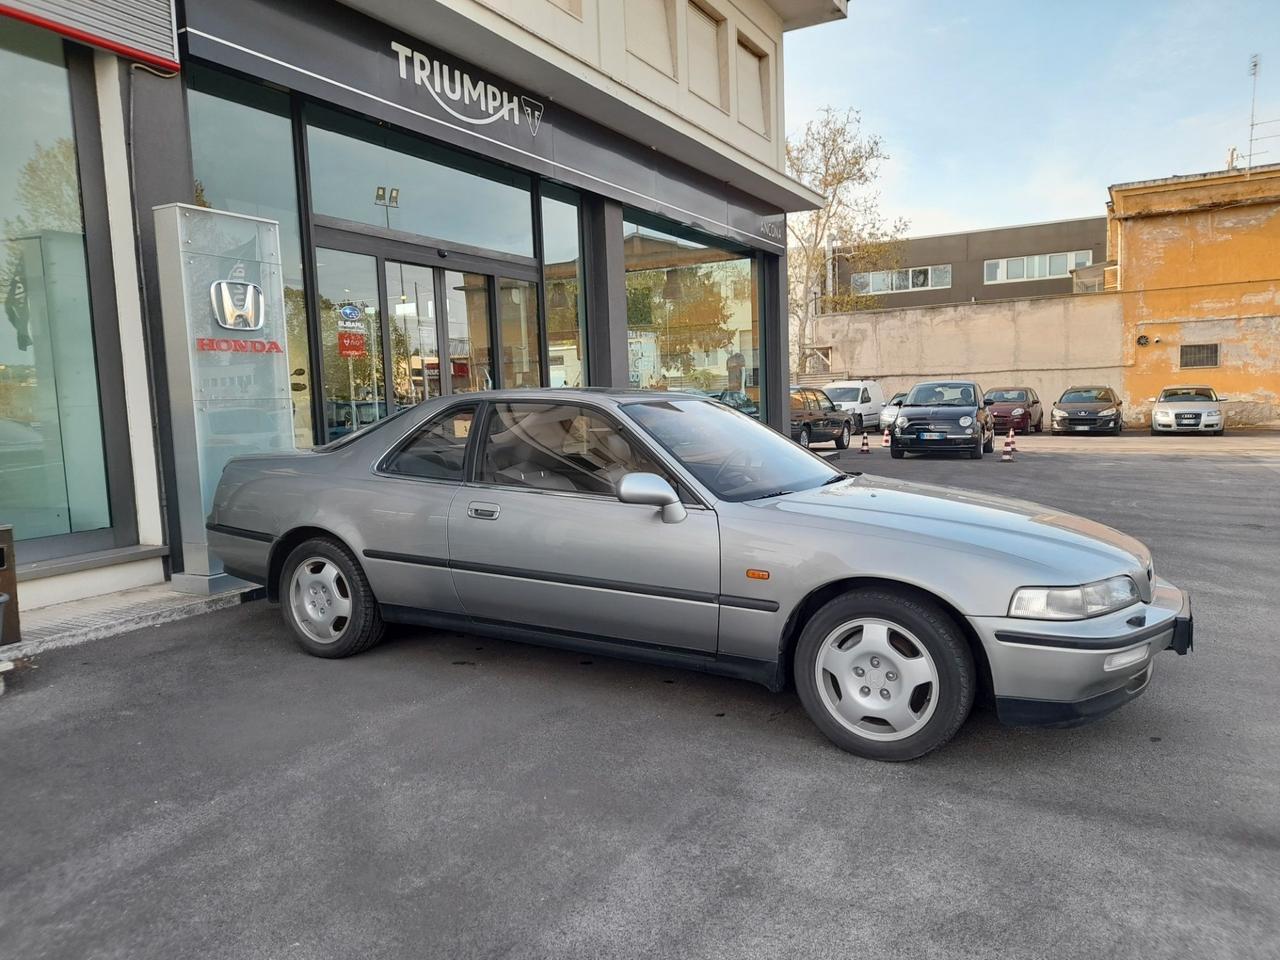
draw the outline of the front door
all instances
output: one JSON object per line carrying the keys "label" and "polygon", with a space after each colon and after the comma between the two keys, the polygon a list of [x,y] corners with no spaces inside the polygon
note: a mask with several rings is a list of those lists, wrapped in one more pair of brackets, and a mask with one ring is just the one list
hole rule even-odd
{"label": "front door", "polygon": [[504,387],[537,387],[545,385],[546,345],[537,269],[529,264],[449,252],[400,240],[363,235],[326,226],[317,228],[315,259],[321,381],[322,442],[330,441],[401,409],[434,397]]}
{"label": "front door", "polygon": [[625,433],[608,415],[587,406],[531,401],[492,403],[479,440],[475,480],[462,488],[449,509],[448,536],[454,579],[462,604],[472,617],[581,635],[586,637],[714,653],[718,631],[719,537],[715,512],[692,506],[683,522],[666,524],[655,507],[618,502],[615,483],[629,471],[664,472],[635,437]]}

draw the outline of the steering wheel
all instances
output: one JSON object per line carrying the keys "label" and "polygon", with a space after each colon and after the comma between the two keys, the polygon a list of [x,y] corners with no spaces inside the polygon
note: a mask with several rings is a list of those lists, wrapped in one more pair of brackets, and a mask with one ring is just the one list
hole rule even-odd
{"label": "steering wheel", "polygon": [[732,453],[723,461],[713,474],[708,484],[709,486],[716,487],[720,479],[724,473],[730,466],[735,464],[735,458],[742,454],[742,461],[741,465],[744,469],[750,466],[750,456],[748,450],[744,448],[740,448]]}

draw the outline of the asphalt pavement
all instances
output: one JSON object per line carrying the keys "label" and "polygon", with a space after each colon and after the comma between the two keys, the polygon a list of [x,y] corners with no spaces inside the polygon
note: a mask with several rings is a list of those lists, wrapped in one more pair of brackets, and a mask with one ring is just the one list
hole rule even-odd
{"label": "asphalt pavement", "polygon": [[1280,556],[1280,454],[1231,436],[1211,448],[1134,449],[1156,438],[1024,439],[1016,463],[843,454],[839,462],[856,469],[1039,500],[1116,525],[1153,546],[1158,573],[1192,591],[1198,635],[1192,656],[1161,655],[1150,691],[1103,722],[1069,731],[1007,730],[981,709],[948,747],[918,762],[893,766],[856,759],[832,747],[807,720],[796,699],[742,682],[484,639],[408,629],[361,657],[330,663],[296,652],[275,609],[258,602],[38,657],[0,700],[0,958],[588,958],[973,957],[1274,958],[1280,955],[1280,621],[1275,605]]}

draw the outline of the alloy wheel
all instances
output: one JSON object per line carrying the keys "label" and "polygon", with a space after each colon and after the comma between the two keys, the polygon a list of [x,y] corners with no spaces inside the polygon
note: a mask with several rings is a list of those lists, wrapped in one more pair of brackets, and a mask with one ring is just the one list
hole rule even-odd
{"label": "alloy wheel", "polygon": [[295,623],[311,639],[320,644],[334,643],[340,638],[350,621],[352,610],[351,590],[343,573],[332,561],[324,557],[315,556],[305,560],[295,568],[289,587],[289,604]]}
{"label": "alloy wheel", "polygon": [[937,705],[939,674],[931,654],[912,632],[891,621],[867,617],[843,622],[826,636],[814,661],[818,693],[829,715],[856,736],[878,741],[896,741],[911,736],[929,722]]}

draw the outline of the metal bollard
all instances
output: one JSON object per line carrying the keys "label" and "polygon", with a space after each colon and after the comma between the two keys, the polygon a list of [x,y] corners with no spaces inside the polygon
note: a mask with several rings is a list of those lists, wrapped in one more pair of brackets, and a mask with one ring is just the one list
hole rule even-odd
{"label": "metal bollard", "polygon": [[16,569],[16,559],[14,553],[13,529],[11,525],[0,525],[0,599],[0,629],[0,644],[17,643],[21,638],[19,620]]}

